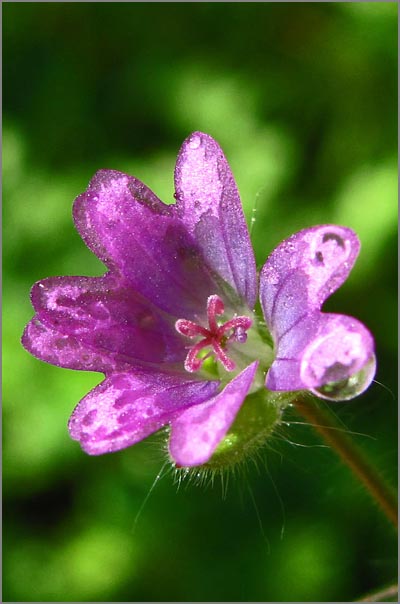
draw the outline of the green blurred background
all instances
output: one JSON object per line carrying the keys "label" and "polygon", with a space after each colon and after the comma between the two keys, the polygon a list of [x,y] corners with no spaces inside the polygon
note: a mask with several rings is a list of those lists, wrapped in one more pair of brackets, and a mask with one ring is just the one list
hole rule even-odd
{"label": "green blurred background", "polygon": [[[377,338],[378,378],[366,394],[351,403],[331,405],[391,483],[396,482],[397,442],[396,388],[397,312],[397,3],[3,3],[3,38],[4,362],[4,600],[13,601],[349,601],[394,579],[397,574],[396,539],[387,521],[330,450],[324,447],[293,412],[265,450],[261,461],[230,477],[227,487],[177,483],[165,463],[162,442],[156,437],[113,455],[90,458],[67,436],[66,422],[76,402],[101,380],[101,375],[64,370],[39,362],[23,350],[19,341],[25,323],[33,316],[28,293],[34,281],[47,276],[71,274],[98,275],[105,269],[83,244],[73,227],[70,206],[98,168],[122,169],[146,182],[163,200],[172,201],[174,160],[183,139],[193,130],[207,131],[221,143],[236,177],[249,223],[259,265],[282,238],[312,224],[334,222],[355,228],[362,241],[362,251],[351,277],[324,308],[355,315],[368,325]],[[162,467],[163,472],[136,522],[136,516]]]}

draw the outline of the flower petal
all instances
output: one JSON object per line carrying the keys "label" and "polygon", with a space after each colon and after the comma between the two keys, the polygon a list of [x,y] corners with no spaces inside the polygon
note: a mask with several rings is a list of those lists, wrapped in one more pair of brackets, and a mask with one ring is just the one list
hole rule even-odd
{"label": "flower petal", "polygon": [[293,391],[306,389],[323,398],[339,400],[347,400],[359,394],[369,386],[375,374],[374,344],[372,336],[362,323],[351,317],[342,315],[322,313],[316,311],[300,320],[282,336],[277,346],[276,357],[267,375],[266,387],[271,390]]}
{"label": "flower petal", "polygon": [[117,370],[122,370],[129,367],[126,363],[116,359],[114,355],[100,350],[91,350],[80,342],[78,338],[70,335],[66,335],[56,330],[52,327],[46,327],[36,315],[26,326],[21,341],[25,349],[38,359],[60,367],[71,369],[108,373]]}
{"label": "flower petal", "polygon": [[266,385],[269,389],[286,391],[307,389],[324,398],[343,400],[352,398],[367,388],[374,377],[375,368],[374,343],[370,332],[357,320],[343,315],[327,314],[320,312],[321,305],[346,279],[358,255],[360,244],[354,232],[347,228],[334,225],[323,225],[301,231],[280,244],[269,257],[261,272],[260,281],[260,298],[267,325],[274,339],[275,349],[275,359],[267,375]]}
{"label": "flower petal", "polygon": [[200,465],[208,461],[233,422],[238,411],[251,386],[258,365],[257,361],[250,365],[238,375],[225,387],[223,391],[210,400],[198,405],[193,406],[181,412],[177,418],[172,421],[169,448],[170,454],[177,464],[184,467]]}
{"label": "flower petal", "polygon": [[209,265],[231,285],[247,303],[250,309],[254,307],[257,292],[255,260],[237,188],[228,163],[220,147],[213,138],[200,132],[195,132],[185,140],[178,156],[175,172],[176,209],[190,232],[201,247],[205,258]]}
{"label": "flower petal", "polygon": [[69,421],[69,431],[72,438],[79,441],[86,452],[92,455],[96,455],[119,450],[129,446],[145,438],[172,420],[183,408],[203,402],[215,393],[218,382],[189,381],[175,376],[160,374],[150,374],[114,373],[95,388],[77,405]]}
{"label": "flower petal", "polygon": [[277,335],[285,331],[288,320],[287,313],[291,313],[294,320],[299,317],[302,309],[304,313],[320,308],[323,302],[346,280],[359,252],[360,245],[356,234],[350,229],[333,225],[322,225],[300,231],[281,243],[268,258],[261,272],[260,281],[260,296],[266,321],[273,334]]}
{"label": "flower petal", "polygon": [[32,303],[38,314],[37,318],[48,327],[66,336],[77,338],[84,348],[104,355],[108,353],[126,363],[137,365],[141,363],[166,363],[183,362],[186,353],[180,337],[174,327],[174,319],[159,310],[122,283],[120,276],[109,273],[101,277],[54,277],[42,280],[33,286],[31,295]]}
{"label": "flower petal", "polygon": [[216,285],[211,278],[201,251],[184,226],[169,206],[165,205],[139,180],[117,171],[101,170],[94,177],[90,183],[87,191],[77,198],[74,205],[74,218],[77,229],[90,249],[114,272],[120,272],[130,286],[160,308],[176,317],[194,318],[199,308],[205,308],[208,296],[216,292]]}

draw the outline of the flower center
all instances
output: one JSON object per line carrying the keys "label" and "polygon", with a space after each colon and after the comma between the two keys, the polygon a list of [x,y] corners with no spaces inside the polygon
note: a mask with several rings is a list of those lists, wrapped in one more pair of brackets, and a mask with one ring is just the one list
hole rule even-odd
{"label": "flower center", "polygon": [[[217,295],[212,295],[208,297],[207,304],[208,328],[186,319],[180,319],[176,321],[175,326],[176,330],[181,334],[190,338],[202,338],[190,348],[184,363],[185,369],[189,372],[194,372],[199,370],[206,359],[214,354],[227,371],[233,371],[236,366],[234,361],[228,356],[226,351],[229,343],[245,343],[247,339],[247,330],[252,326],[252,321],[249,317],[243,316],[236,316],[218,326],[217,315],[224,315],[224,304],[221,298]],[[199,357],[199,353],[205,348],[212,348],[205,356]]]}

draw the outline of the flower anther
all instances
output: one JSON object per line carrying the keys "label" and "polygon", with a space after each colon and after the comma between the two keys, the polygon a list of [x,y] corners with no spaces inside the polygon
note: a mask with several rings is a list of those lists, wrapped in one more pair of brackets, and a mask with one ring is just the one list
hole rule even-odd
{"label": "flower anther", "polygon": [[[185,360],[184,365],[187,372],[195,372],[199,370],[206,359],[214,353],[217,360],[221,362],[226,371],[233,371],[236,366],[235,362],[229,357],[226,351],[229,342],[235,341],[239,343],[245,343],[247,339],[247,330],[252,326],[253,320],[246,316],[236,316],[218,326],[217,317],[223,315],[225,311],[225,307],[221,298],[217,295],[210,295],[207,300],[207,308],[208,328],[189,320],[183,319],[178,319],[174,325],[178,333],[190,338],[195,338],[199,337],[203,338],[190,348]],[[209,351],[205,356],[201,357],[198,356],[201,351],[211,346],[213,352]]]}

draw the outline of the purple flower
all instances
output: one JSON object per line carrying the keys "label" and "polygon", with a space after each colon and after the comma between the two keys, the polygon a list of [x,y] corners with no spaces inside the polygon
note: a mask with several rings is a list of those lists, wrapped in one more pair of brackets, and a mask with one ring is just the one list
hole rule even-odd
{"label": "purple flower", "polygon": [[257,277],[255,261],[235,181],[220,147],[210,136],[197,132],[186,139],[178,156],[175,173],[176,205],[165,205],[139,180],[113,170],[100,170],[74,204],[74,222],[85,243],[109,269],[103,277],[52,277],[34,284],[31,297],[36,314],[26,328],[21,342],[37,358],[61,367],[102,372],[106,379],[89,393],[75,408],[69,423],[70,433],[90,455],[119,450],[138,442],[168,423],[171,427],[169,449],[172,458],[180,467],[205,464],[228,432],[246,396],[259,391],[295,392],[306,389],[321,397],[345,401],[363,391],[371,382],[375,369],[373,337],[362,324],[350,317],[320,312],[323,301],[346,280],[358,253],[359,242],[352,230],[328,224],[301,231],[279,245],[269,257],[260,274],[260,300],[266,323],[256,315]]}

